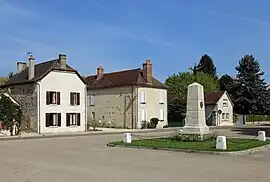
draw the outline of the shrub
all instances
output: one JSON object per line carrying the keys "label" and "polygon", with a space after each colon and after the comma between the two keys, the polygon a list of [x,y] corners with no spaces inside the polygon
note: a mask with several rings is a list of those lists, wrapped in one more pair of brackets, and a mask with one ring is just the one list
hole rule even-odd
{"label": "shrub", "polygon": [[146,129],[147,127],[147,122],[145,121],[141,121],[141,129]]}
{"label": "shrub", "polygon": [[90,118],[88,118],[87,126],[87,130],[90,130],[90,127],[94,128],[93,129],[93,131],[97,131],[97,128],[100,127],[100,124],[98,120]]}
{"label": "shrub", "polygon": [[151,117],[150,122],[147,123],[147,128],[151,128],[152,129],[157,127],[159,120],[158,118],[152,118]]}

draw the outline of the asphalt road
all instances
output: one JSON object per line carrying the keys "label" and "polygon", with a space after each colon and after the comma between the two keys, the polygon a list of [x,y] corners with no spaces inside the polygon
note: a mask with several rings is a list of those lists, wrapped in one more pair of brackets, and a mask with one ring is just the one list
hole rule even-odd
{"label": "asphalt road", "polygon": [[270,182],[270,151],[242,156],[215,156],[203,154],[192,154],[177,152],[173,152],[116,148],[112,148],[105,146],[108,142],[123,138],[119,135],[107,135],[105,136],[86,136],[67,138],[60,138],[40,139],[13,141],[0,141],[0,181],[3,182],[113,182],[174,182],[178,181],[191,182]]}

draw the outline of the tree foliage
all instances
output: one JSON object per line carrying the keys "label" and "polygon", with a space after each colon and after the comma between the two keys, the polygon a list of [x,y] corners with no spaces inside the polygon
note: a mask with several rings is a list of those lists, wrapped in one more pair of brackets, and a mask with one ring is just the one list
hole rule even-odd
{"label": "tree foliage", "polygon": [[200,58],[199,65],[198,63],[197,67],[202,69],[199,69],[199,72],[202,72],[210,75],[217,79],[218,77],[216,72],[216,68],[212,59],[209,55],[205,54]]}
{"label": "tree foliage", "polygon": [[[195,77],[193,73],[191,72],[182,72],[180,73],[171,75],[171,76],[166,79],[165,84],[166,85],[170,88],[168,88],[169,93],[172,93],[180,96],[181,97],[185,97],[187,93],[187,87],[194,82],[195,82]],[[197,82],[204,86],[204,91],[211,91],[211,92],[215,91],[219,91],[219,82],[214,78],[211,75],[200,72],[198,73],[197,74]]]}
{"label": "tree foliage", "polygon": [[[22,118],[22,112],[20,106],[19,106],[12,102],[12,100],[8,97],[2,93],[0,93],[0,121],[2,121],[5,127],[10,131],[11,135],[15,124],[17,128],[20,128],[20,126]],[[18,134],[17,132],[16,134]]]}
{"label": "tree foliage", "polygon": [[232,85],[234,84],[234,80],[233,79],[230,75],[226,74],[222,76],[221,76],[220,80],[219,78],[220,90],[224,91],[228,91],[231,90]]}
{"label": "tree foliage", "polygon": [[262,77],[264,74],[260,69],[259,62],[251,55],[246,55],[239,60],[239,65],[235,68],[238,72],[236,81],[235,82],[235,86],[232,88],[234,92],[233,97],[234,102],[235,106],[235,110],[240,114],[265,114],[269,112],[269,96],[266,83]]}

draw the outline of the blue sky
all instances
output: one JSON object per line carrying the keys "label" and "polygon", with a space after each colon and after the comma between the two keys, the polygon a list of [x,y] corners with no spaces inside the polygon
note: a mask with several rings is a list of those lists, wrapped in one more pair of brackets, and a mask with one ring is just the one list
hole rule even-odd
{"label": "blue sky", "polygon": [[0,75],[5,76],[11,71],[16,71],[16,62],[27,60],[26,52],[31,51],[38,62],[54,58],[60,53],[66,53],[68,57],[68,63],[78,70],[83,75],[95,74],[97,65],[102,65],[107,72],[140,67],[145,59],[150,59],[153,64],[154,75],[163,81],[171,74],[187,70],[191,66],[205,53],[212,57],[217,67],[218,75],[228,73],[234,76],[236,74],[234,69],[241,57],[248,53],[252,53],[260,63],[265,75],[266,81],[270,82],[270,16],[269,11],[270,1],[266,0],[255,1],[251,0],[169,0],[165,1],[151,0],[55,0],[0,0],[0,59],[1,63]]}

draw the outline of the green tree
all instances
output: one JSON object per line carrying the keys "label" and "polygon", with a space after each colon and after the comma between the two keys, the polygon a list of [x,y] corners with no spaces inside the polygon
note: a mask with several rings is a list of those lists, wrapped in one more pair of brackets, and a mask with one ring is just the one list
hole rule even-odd
{"label": "green tree", "polygon": [[200,60],[198,66],[199,69],[200,67],[202,68],[198,71],[201,72],[206,73],[212,76],[217,79],[218,77],[216,72],[216,68],[212,59],[209,55],[205,54],[200,58]]}
{"label": "green tree", "polygon": [[[166,85],[168,86],[168,92],[171,93],[175,94],[181,97],[185,97],[187,93],[187,87],[194,82],[195,82],[195,77],[193,73],[191,72],[182,72],[180,73],[171,75],[166,79],[165,84]],[[211,76],[211,75],[200,72],[198,72],[197,75],[197,82],[204,86],[204,91],[219,91],[219,89],[220,89],[218,80],[217,80]]]}
{"label": "green tree", "polygon": [[229,92],[230,88],[231,90],[232,85],[234,82],[233,78],[229,75],[228,74],[224,74],[226,75],[221,76],[220,80],[219,78],[220,90]]}
{"label": "green tree", "polygon": [[[7,130],[8,129],[10,132],[12,136],[12,133],[14,124],[16,125],[18,129],[20,128],[22,116],[22,112],[20,106],[19,106],[12,102],[10,98],[6,96],[2,93],[0,93],[0,119],[3,123]],[[18,130],[16,134],[16,135],[18,134]]]}
{"label": "green tree", "polygon": [[236,78],[234,92],[233,97],[235,106],[235,110],[240,114],[264,114],[268,112],[269,104],[269,97],[266,83],[262,77],[264,74],[260,69],[259,62],[251,55],[246,55],[239,60],[239,65],[235,68],[238,72]]}

